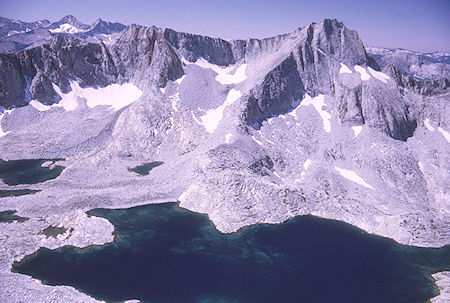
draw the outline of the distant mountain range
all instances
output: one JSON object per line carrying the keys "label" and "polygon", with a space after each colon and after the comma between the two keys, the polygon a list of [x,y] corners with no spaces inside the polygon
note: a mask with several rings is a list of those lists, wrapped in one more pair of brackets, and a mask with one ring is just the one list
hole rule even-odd
{"label": "distant mountain range", "polygon": [[[37,190],[36,194],[1,198],[0,211],[17,210],[17,215],[31,219],[19,224],[9,224],[0,247],[6,247],[0,255],[0,274],[4,287],[0,287],[0,300],[39,302],[77,302],[68,291],[65,298],[22,276],[10,272],[11,264],[43,245],[42,230],[50,225],[67,230],[66,236],[54,238],[51,248],[79,243],[83,237],[96,234],[82,229],[84,225],[73,221],[87,210],[97,208],[118,208],[177,200],[180,206],[207,215],[221,232],[234,232],[245,226],[263,223],[279,223],[298,215],[312,215],[345,221],[372,233],[388,237],[407,245],[438,247],[450,244],[450,101],[448,73],[448,54],[424,54],[402,50],[366,48],[357,33],[337,20],[328,19],[301,27],[290,33],[264,39],[229,40],[180,32],[170,29],[96,21],[93,25],[84,25],[69,15],[57,22],[39,21],[30,24],[2,18],[0,48],[0,159],[65,159],[66,169],[58,178],[26,189]],[[129,168],[163,162],[144,176],[137,175]],[[0,189],[9,188],[0,182]]]}
{"label": "distant mountain range", "polygon": [[106,43],[111,40],[111,35],[118,33],[126,29],[128,27],[120,23],[116,23],[108,22],[98,19],[91,25],[87,25],[82,23],[72,16],[68,15],[56,22],[52,23],[47,20],[43,20],[31,23],[0,17],[0,52],[7,53],[15,53],[26,48],[41,45],[51,40],[53,36],[58,34],[69,35],[91,42],[97,42],[102,41]]}
{"label": "distant mountain range", "polygon": [[[53,23],[47,20],[42,20],[34,22],[26,22],[0,17],[0,53],[16,53],[24,49],[41,45],[50,41],[52,37],[59,34],[68,35],[93,43],[99,42],[110,43],[119,35],[116,35],[130,27],[116,22],[109,22],[98,19],[90,25],[84,24],[79,21],[72,15],[68,15]],[[413,76],[418,80],[433,80],[442,79],[443,77],[450,78],[450,54],[442,52],[424,53],[411,51],[403,49],[394,49],[374,47],[366,47],[367,53],[374,57],[379,64],[383,68],[389,65],[395,65],[403,75],[409,75]]]}
{"label": "distant mountain range", "polygon": [[411,51],[403,49],[394,49],[371,47],[366,47],[367,52],[375,58],[382,68],[388,65],[395,65],[404,75],[413,75],[415,78],[423,80],[428,79],[440,79],[444,77],[450,78],[450,53],[440,52],[424,53]]}

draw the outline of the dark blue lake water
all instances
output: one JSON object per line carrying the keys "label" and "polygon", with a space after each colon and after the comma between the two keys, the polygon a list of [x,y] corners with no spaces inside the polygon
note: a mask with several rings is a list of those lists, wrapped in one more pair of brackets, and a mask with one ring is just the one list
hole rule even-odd
{"label": "dark blue lake water", "polygon": [[41,191],[39,190],[21,189],[17,190],[0,190],[0,198],[9,197],[26,195],[33,194],[34,194]]}
{"label": "dark blue lake water", "polygon": [[14,214],[18,211],[12,210],[9,210],[5,211],[0,211],[0,223],[8,223],[16,221],[19,222],[23,222],[29,220],[29,218],[25,217],[21,217]]}
{"label": "dark blue lake water", "polygon": [[282,224],[272,225],[265,224],[252,226],[233,234],[220,234],[206,216],[178,208],[175,202],[116,210],[98,209],[91,211],[91,215],[105,217],[115,225],[117,237],[114,243],[82,249],[67,246],[56,250],[41,248],[35,253],[14,264],[13,270],[37,278],[50,285],[70,285],[96,298],[111,301],[139,299],[145,302],[247,302],[252,303],[271,302],[377,302],[424,302],[438,293],[428,273],[450,269],[450,246],[439,249],[426,249],[402,246],[388,239],[370,235],[346,223],[307,216],[294,218]]}
{"label": "dark blue lake water", "polygon": [[163,164],[165,163],[161,162],[156,161],[156,162],[145,163],[141,165],[137,166],[133,168],[129,168],[129,171],[132,171],[139,174],[143,176],[148,175],[149,175],[149,172],[154,168]]}
{"label": "dark blue lake water", "polygon": [[61,174],[65,167],[57,165],[53,167],[42,167],[42,164],[49,161],[53,162],[58,161],[64,159],[26,159],[24,160],[16,160],[4,161],[0,160],[0,177],[3,181],[5,183],[9,185],[28,184],[34,184],[46,181],[57,177]]}

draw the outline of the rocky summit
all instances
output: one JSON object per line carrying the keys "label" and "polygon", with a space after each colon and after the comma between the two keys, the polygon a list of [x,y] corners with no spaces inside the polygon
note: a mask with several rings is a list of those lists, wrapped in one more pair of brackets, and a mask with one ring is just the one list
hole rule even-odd
{"label": "rocky summit", "polygon": [[[56,162],[66,168],[58,178],[26,187],[40,192],[34,194],[2,198],[0,211],[17,210],[17,215],[31,219],[21,223],[11,223],[1,231],[1,278],[10,285],[25,283],[22,276],[8,272],[12,263],[42,246],[53,248],[68,244],[80,246],[111,240],[111,228],[101,218],[87,217],[83,212],[98,207],[116,208],[178,200],[181,207],[207,214],[219,231],[228,233],[256,223],[280,223],[294,216],[307,214],[345,221],[369,232],[391,238],[402,244],[430,247],[438,247],[450,244],[450,102],[447,61],[431,62],[447,73],[427,73],[425,63],[404,64],[404,58],[394,60],[391,52],[373,49],[368,53],[357,33],[336,20],[325,20],[298,29],[291,33],[265,39],[224,40],[153,27],[129,26],[101,21],[86,26],[69,15],[56,23],[45,21],[13,27],[9,19],[1,18],[0,53],[0,157],[4,160],[29,159],[64,159]],[[49,240],[40,233],[51,225],[66,228],[66,235]],[[132,172],[130,168],[150,162],[164,162],[144,176]],[[11,188],[0,183],[0,189]]]}

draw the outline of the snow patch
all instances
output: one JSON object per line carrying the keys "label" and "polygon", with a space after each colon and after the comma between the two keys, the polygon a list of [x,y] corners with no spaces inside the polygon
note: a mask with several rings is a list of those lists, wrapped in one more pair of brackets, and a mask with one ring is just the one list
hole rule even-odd
{"label": "snow patch", "polygon": [[50,109],[51,107],[51,106],[43,104],[35,100],[31,100],[29,103],[29,105],[30,105],[39,111],[46,111]]}
{"label": "snow patch", "polygon": [[362,130],[363,126],[352,126],[351,129],[353,130],[354,134],[354,138],[358,136]]}
{"label": "snow patch", "polygon": [[363,67],[358,65],[355,65],[354,68],[356,72],[360,73],[361,79],[361,80],[366,81],[370,79],[370,76],[368,72],[367,74],[367,70]]}
{"label": "snow patch", "polygon": [[305,97],[300,104],[300,106],[306,106],[313,105],[316,110],[319,114],[322,119],[325,132],[330,133],[331,131],[331,124],[330,120],[332,116],[327,111],[323,110],[323,106],[326,105],[325,102],[325,96],[321,94],[313,98],[311,98],[307,93]]}
{"label": "snow patch", "polygon": [[17,34],[25,33],[27,31],[20,31],[12,30],[8,32],[7,37]]}
{"label": "snow patch", "polygon": [[188,65],[190,64],[194,64],[202,68],[206,69],[210,69],[219,74],[215,78],[216,81],[224,85],[233,84],[237,84],[242,82],[246,80],[247,78],[246,72],[247,64],[238,65],[238,66],[234,65],[226,66],[228,67],[223,67],[213,64],[202,58],[200,58],[194,63],[192,63],[183,58],[182,57],[182,62]]}
{"label": "snow patch", "polygon": [[195,113],[194,115],[193,111],[190,111],[193,118],[196,123],[200,125],[203,125],[201,121],[200,120],[196,118]]}
{"label": "snow patch", "polygon": [[110,106],[115,111],[116,111],[134,102],[142,95],[142,91],[131,83],[119,84],[114,84],[101,88],[81,88],[77,82],[71,80],[70,85],[72,90],[66,94],[62,92],[57,85],[53,84],[53,87],[56,92],[62,99],[56,104],[49,106],[42,104],[34,100],[30,101],[30,105],[40,111],[46,111],[53,107],[62,107],[66,111],[70,111],[75,110],[78,106],[79,99],[86,99],[86,103],[89,108],[93,108],[100,105]]}
{"label": "snow patch", "polygon": [[341,66],[339,72],[341,74],[345,73],[349,73],[351,74],[352,72],[349,67],[347,67],[344,63],[340,63]]}
{"label": "snow patch", "polygon": [[365,182],[363,178],[362,178],[358,175],[354,171],[337,167],[338,166],[334,166],[335,170],[339,172],[343,177],[351,181],[359,184],[367,188],[374,190],[374,189],[372,186]]}
{"label": "snow patch", "polygon": [[63,23],[65,24],[61,24],[58,28],[48,30],[52,33],[66,33],[73,34],[78,33],[85,32],[85,30],[82,30],[75,27],[67,23]]}
{"label": "snow patch", "polygon": [[438,131],[442,134],[448,143],[450,143],[450,133],[444,130],[443,128],[439,127],[438,126]]}
{"label": "snow patch", "polygon": [[178,111],[177,105],[177,101],[178,102],[180,98],[179,97],[179,92],[176,93],[176,94],[169,96],[169,98],[171,101],[171,105],[172,109],[176,112]]}
{"label": "snow patch", "polygon": [[76,93],[76,89],[80,87],[79,86],[77,82],[71,82],[70,87],[71,85],[72,91],[66,94],[63,93],[57,85],[53,83],[53,88],[57,94],[61,97],[61,100],[56,104],[54,104],[50,107],[63,107],[65,111],[70,111],[75,110],[78,106],[78,99],[77,101],[78,96]]}
{"label": "snow patch", "polygon": [[382,72],[376,71],[374,70],[370,67],[368,67],[368,70],[373,77],[380,81],[384,83],[387,83],[387,79],[388,81],[390,78],[389,76]]}
{"label": "snow patch", "polygon": [[262,142],[258,140],[253,136],[252,135],[252,140],[257,143],[257,144],[262,146],[264,144]]}
{"label": "snow patch", "polygon": [[97,89],[93,88],[88,88],[82,89],[77,85],[79,94],[88,101],[86,103],[88,107],[92,108],[100,105],[104,105],[112,107],[114,111],[116,111],[132,103],[141,97],[143,92],[138,88],[134,85],[130,83],[123,84],[112,84],[106,87]]}
{"label": "snow patch", "polygon": [[307,171],[308,169],[312,163],[312,160],[308,159],[306,159],[303,165],[303,171],[301,173],[302,178],[306,173],[306,169]]}
{"label": "snow patch", "polygon": [[247,64],[242,64],[236,68],[233,74],[231,74],[231,71],[225,70],[227,71],[223,71],[217,75],[215,79],[220,83],[225,85],[228,84],[237,84],[242,82],[246,80],[247,78],[246,72]]}
{"label": "snow patch", "polygon": [[165,94],[165,87],[163,88],[161,87],[159,88],[162,94]]}
{"label": "snow patch", "polygon": [[224,103],[218,107],[214,109],[209,110],[206,114],[200,117],[201,123],[205,128],[207,132],[212,133],[215,131],[219,124],[222,119],[224,111],[226,107],[232,104],[242,96],[241,92],[239,90],[231,89],[228,93],[227,97]]}
{"label": "snow patch", "polygon": [[178,84],[179,85],[182,83],[186,76],[187,75],[184,75],[174,81],[174,83]]}
{"label": "snow patch", "polygon": [[232,134],[230,133],[229,133],[228,134],[227,133],[225,137],[225,141],[228,145],[231,141]]}
{"label": "snow patch", "polygon": [[430,123],[428,118],[427,117],[424,121],[424,124],[426,128],[430,131],[434,131],[435,130],[434,128]]}

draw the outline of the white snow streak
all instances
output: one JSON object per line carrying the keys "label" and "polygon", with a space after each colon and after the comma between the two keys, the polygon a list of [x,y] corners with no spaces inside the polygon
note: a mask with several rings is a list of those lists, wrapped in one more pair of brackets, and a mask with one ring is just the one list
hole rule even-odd
{"label": "white snow streak", "polygon": [[174,81],[176,84],[180,85],[183,81],[185,79],[186,75],[184,75]]}
{"label": "white snow streak", "polygon": [[343,177],[351,181],[359,184],[365,187],[373,190],[374,189],[372,186],[365,182],[363,178],[362,178],[353,171],[351,170],[340,168],[336,166],[334,166],[335,170],[339,172]]}
{"label": "white snow streak", "polygon": [[93,88],[89,88],[81,89],[78,92],[79,95],[86,98],[88,107],[92,108],[100,105],[104,105],[111,106],[114,111],[118,110],[132,103],[141,97],[142,91],[134,85],[129,83],[121,84],[112,84],[106,87],[97,89]]}
{"label": "white snow streak", "polygon": [[424,124],[426,128],[430,131],[434,131],[435,130],[434,128],[430,123],[428,118],[427,117],[424,121]]}
{"label": "white snow streak", "polygon": [[263,145],[263,143],[255,138],[256,137],[252,136],[253,141],[257,143],[259,145]]}
{"label": "white snow streak", "polygon": [[207,132],[212,133],[215,131],[219,124],[222,119],[224,111],[226,107],[232,104],[242,96],[241,92],[239,90],[231,89],[228,93],[227,97],[224,103],[218,107],[214,109],[209,110],[206,114],[200,117],[201,123],[205,128]]}
{"label": "white snow streak", "polygon": [[228,70],[222,72],[217,75],[215,79],[220,83],[225,85],[228,84],[237,84],[242,82],[247,79],[246,72],[247,64],[243,64],[239,66],[238,66],[233,74],[230,74],[232,70],[228,71]]}
{"label": "white snow streak", "polygon": [[439,127],[438,126],[438,131],[442,134],[448,143],[450,143],[450,133],[444,130],[443,128]]}
{"label": "white snow streak", "polygon": [[230,133],[229,133],[228,134],[227,133],[225,137],[225,141],[228,145],[231,141],[232,134]]}
{"label": "white snow streak", "polygon": [[307,171],[308,169],[312,163],[313,162],[309,159],[306,159],[303,165],[303,171],[301,173],[302,178],[306,173],[306,169]]}
{"label": "white snow streak", "polygon": [[366,81],[370,79],[370,75],[368,74],[366,69],[364,67],[357,65],[355,65],[354,68],[356,72],[360,73],[361,77],[361,80]]}
{"label": "white snow streak", "polygon": [[176,112],[178,111],[177,104],[177,103],[180,99],[179,96],[179,92],[176,93],[176,94],[169,96],[169,98],[171,101],[171,105],[173,110]]}
{"label": "white snow streak", "polygon": [[341,66],[339,72],[340,74],[345,73],[349,73],[351,74],[352,72],[345,64],[341,63],[340,62]]}
{"label": "white snow streak", "polygon": [[360,133],[362,130],[363,126],[354,126],[350,128],[352,129],[354,133],[354,137],[357,137]]}
{"label": "white snow streak", "polygon": [[29,103],[30,105],[39,111],[46,111],[50,109],[51,107],[51,106],[43,104],[35,100],[31,100]]}
{"label": "white snow streak", "polygon": [[325,132],[330,133],[331,131],[331,125],[330,120],[332,116],[326,111],[322,109],[325,104],[325,96],[321,94],[313,98],[306,94],[305,98],[304,98],[300,104],[300,106],[306,106],[313,105],[316,110],[319,114],[322,119]]}
{"label": "white snow streak", "polygon": [[373,70],[371,67],[368,67],[368,70],[373,77],[380,81],[384,83],[387,83],[387,79],[388,81],[390,78],[389,76],[384,73]]}
{"label": "white snow streak", "polygon": [[234,65],[223,67],[213,64],[202,58],[200,58],[194,63],[192,63],[183,58],[182,57],[182,62],[186,64],[194,64],[202,68],[206,69],[210,69],[219,74],[215,77],[216,81],[224,85],[231,84],[237,84],[242,82],[247,79],[246,70],[248,64],[243,64],[238,66]]}
{"label": "white snow streak", "polygon": [[30,101],[30,105],[40,111],[46,111],[53,107],[63,107],[65,111],[70,111],[74,110],[78,107],[80,99],[86,99],[86,103],[89,108],[93,108],[100,105],[110,106],[115,111],[120,109],[134,102],[142,95],[142,91],[132,84],[128,83],[122,84],[114,84],[101,88],[81,88],[77,82],[71,81],[70,85],[72,90],[66,94],[61,91],[57,85],[53,84],[53,87],[56,92],[62,99],[56,104],[49,106],[42,104],[34,100]]}

